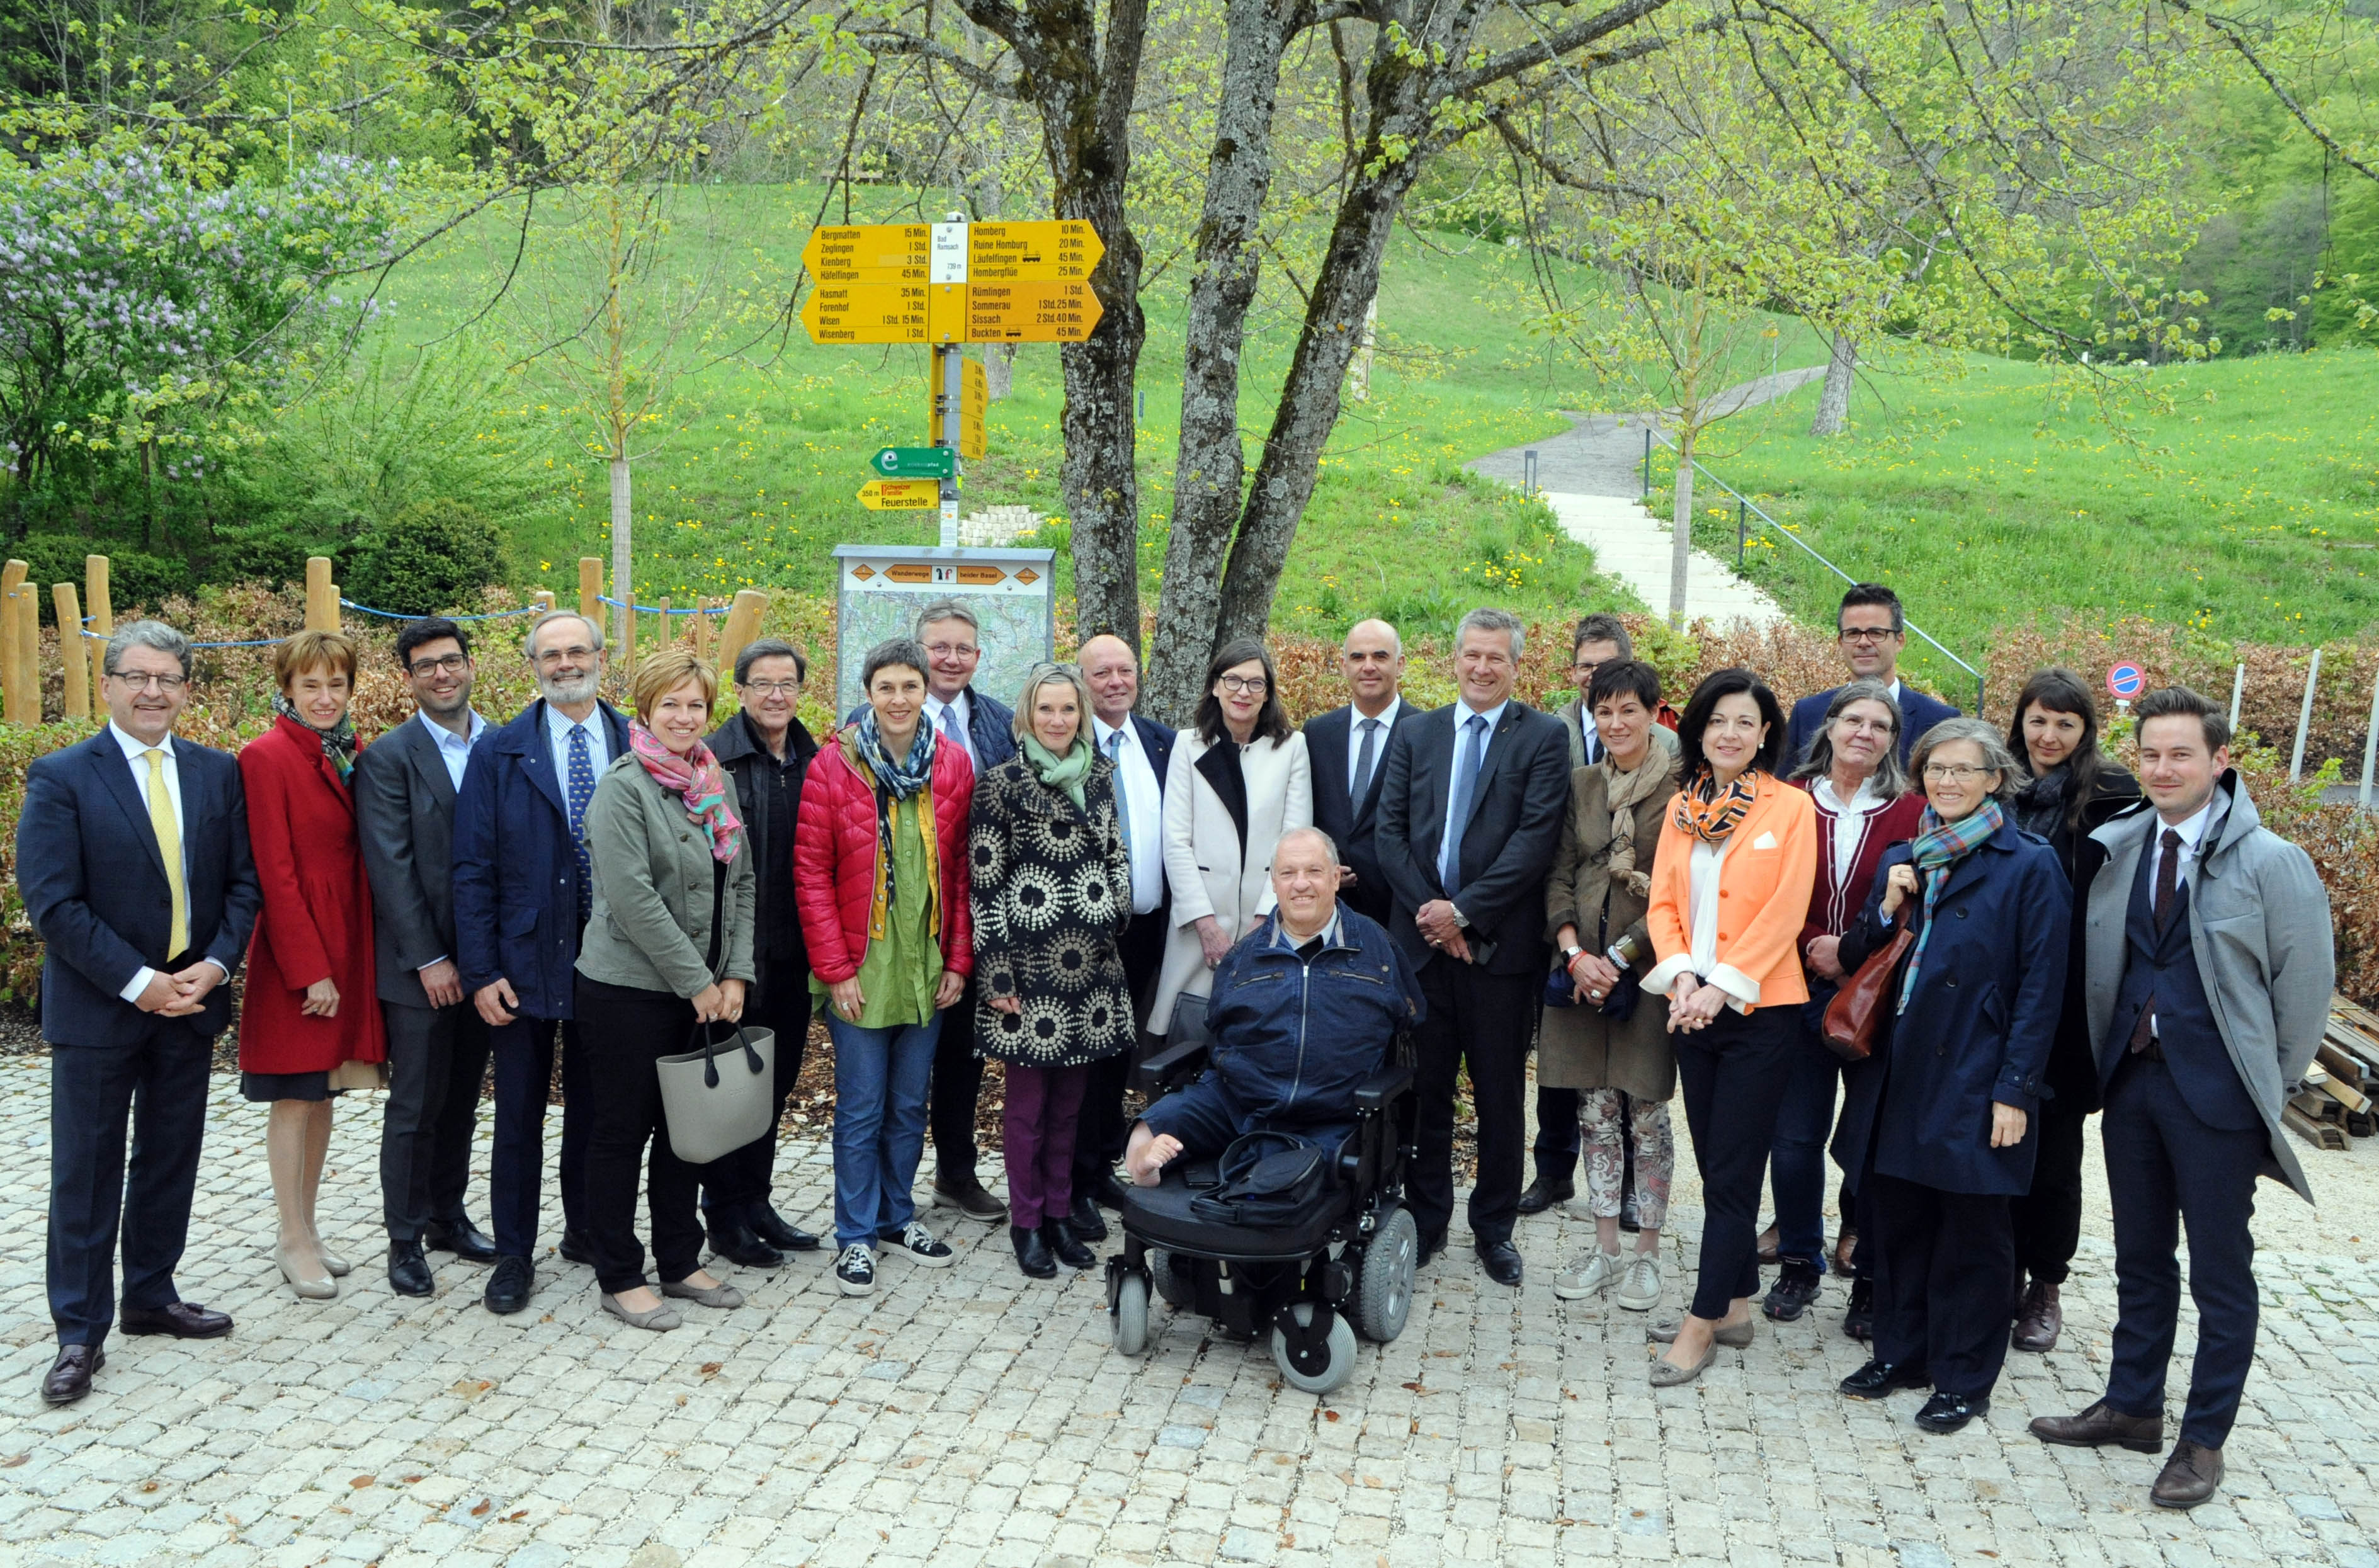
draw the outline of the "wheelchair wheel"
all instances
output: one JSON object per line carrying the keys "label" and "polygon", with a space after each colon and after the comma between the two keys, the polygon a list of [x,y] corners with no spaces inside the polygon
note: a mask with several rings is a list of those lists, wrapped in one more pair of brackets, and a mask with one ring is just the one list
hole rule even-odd
{"label": "wheelchair wheel", "polygon": [[1374,1343],[1388,1343],[1398,1337],[1407,1320],[1414,1290],[1418,1263],[1418,1226],[1408,1210],[1398,1208],[1381,1226],[1365,1251],[1351,1311],[1357,1332]]}
{"label": "wheelchair wheel", "polygon": [[[1293,1361],[1286,1334],[1275,1325],[1271,1338],[1274,1361],[1286,1381],[1300,1391],[1319,1395],[1330,1393],[1346,1384],[1353,1375],[1358,1349],[1354,1330],[1344,1314],[1334,1313],[1322,1349],[1326,1358],[1310,1369],[1300,1369]],[[1300,1325],[1310,1325],[1314,1309],[1310,1302],[1297,1302],[1287,1309]]]}
{"label": "wheelchair wheel", "polygon": [[1112,1346],[1119,1355],[1137,1357],[1145,1351],[1149,1343],[1149,1293],[1147,1282],[1136,1272],[1127,1272],[1118,1284],[1117,1300],[1111,1315]]}
{"label": "wheelchair wheel", "polygon": [[1156,1296],[1174,1309],[1188,1309],[1194,1301],[1194,1291],[1190,1282],[1175,1272],[1175,1257],[1167,1250],[1151,1248],[1146,1254],[1148,1267],[1153,1282]]}

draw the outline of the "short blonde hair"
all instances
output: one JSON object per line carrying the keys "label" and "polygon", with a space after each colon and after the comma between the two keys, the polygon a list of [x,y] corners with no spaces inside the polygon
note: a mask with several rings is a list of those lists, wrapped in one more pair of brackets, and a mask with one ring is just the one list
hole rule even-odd
{"label": "short blonde hair", "polygon": [[636,718],[646,721],[659,700],[692,678],[698,681],[704,693],[706,706],[716,706],[718,684],[717,671],[686,644],[671,644],[659,648],[638,662],[632,681],[631,694]]}
{"label": "short blonde hair", "polygon": [[272,666],[276,682],[285,696],[296,677],[320,669],[335,669],[345,673],[352,689],[358,669],[358,656],[355,644],[339,631],[305,630],[281,642],[273,650]]}
{"label": "short blonde hair", "polygon": [[1038,690],[1048,683],[1069,683],[1074,690],[1078,703],[1078,736],[1087,737],[1093,707],[1086,682],[1075,663],[1034,662],[1026,676],[1011,718],[1011,736],[1020,743],[1032,731],[1032,711]]}

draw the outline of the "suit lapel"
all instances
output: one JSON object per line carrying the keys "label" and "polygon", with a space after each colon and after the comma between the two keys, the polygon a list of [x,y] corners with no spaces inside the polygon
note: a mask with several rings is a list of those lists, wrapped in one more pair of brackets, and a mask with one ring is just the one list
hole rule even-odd
{"label": "suit lapel", "polygon": [[[159,878],[165,879],[167,874],[145,797],[134,781],[130,766],[112,730],[104,730],[91,742],[89,763],[97,771],[101,782],[126,814],[134,838],[140,843]],[[187,759],[178,747],[175,760],[182,795],[184,835],[187,838],[188,825],[195,820],[202,785],[198,769],[182,766]]]}
{"label": "suit lapel", "polygon": [[546,798],[566,824],[569,818],[561,781],[556,778],[548,729],[547,706],[541,697],[531,708],[532,719],[523,748],[523,768],[525,775]]}
{"label": "suit lapel", "polygon": [[441,810],[450,812],[454,802],[454,792],[451,777],[443,761],[441,745],[429,733],[417,715],[383,740],[382,743],[395,742]]}
{"label": "suit lapel", "polygon": [[1310,763],[1314,774],[1315,792],[1329,790],[1334,801],[1346,800],[1350,823],[1360,803],[1349,799],[1348,773],[1354,717],[1352,708],[1341,708],[1318,718],[1307,730]]}
{"label": "suit lapel", "polygon": [[1467,804],[1465,824],[1466,833],[1478,815],[1493,782],[1498,776],[1509,752],[1508,738],[1519,724],[1523,707],[1515,700],[1507,704],[1501,720],[1490,735],[1486,758]]}

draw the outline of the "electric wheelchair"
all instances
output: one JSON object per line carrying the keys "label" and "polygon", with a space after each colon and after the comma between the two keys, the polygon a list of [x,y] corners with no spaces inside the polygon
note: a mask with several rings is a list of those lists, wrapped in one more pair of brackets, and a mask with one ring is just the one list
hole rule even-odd
{"label": "electric wheelchair", "polygon": [[[1334,1161],[1323,1196],[1306,1218],[1284,1227],[1262,1230],[1216,1223],[1195,1214],[1191,1200],[1215,1179],[1215,1156],[1177,1157],[1164,1168],[1159,1187],[1127,1185],[1120,1222],[1124,1247],[1106,1262],[1112,1346],[1124,1356],[1141,1356],[1152,1342],[1151,1297],[1214,1320],[1226,1335],[1249,1342],[1269,1330],[1273,1356],[1286,1383],[1320,1395],[1343,1386],[1354,1373],[1358,1333],[1378,1344],[1393,1341],[1407,1323],[1418,1271],[1419,1233],[1402,1193],[1406,1167],[1414,1155],[1415,1103],[1410,1040],[1399,1032],[1384,1064],[1356,1092],[1356,1124]],[[1210,1049],[1201,1013],[1186,1006],[1169,1042],[1139,1067],[1140,1083],[1151,1102],[1186,1083],[1204,1069]]]}

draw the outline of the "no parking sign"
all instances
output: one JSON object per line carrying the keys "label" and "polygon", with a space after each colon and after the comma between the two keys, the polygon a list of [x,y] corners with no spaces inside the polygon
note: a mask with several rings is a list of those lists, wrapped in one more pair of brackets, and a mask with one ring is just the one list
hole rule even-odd
{"label": "no parking sign", "polygon": [[2138,664],[2128,660],[2116,663],[2107,671],[2107,683],[2110,694],[2120,703],[2126,704],[2140,694],[2145,685],[2145,672]]}

